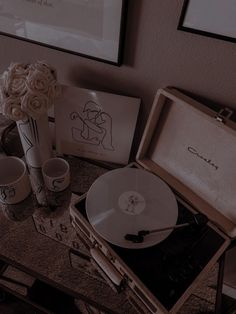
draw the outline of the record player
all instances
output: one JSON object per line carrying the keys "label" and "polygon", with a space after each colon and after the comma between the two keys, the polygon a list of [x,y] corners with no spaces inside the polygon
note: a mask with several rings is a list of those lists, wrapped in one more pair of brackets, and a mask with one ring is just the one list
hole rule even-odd
{"label": "record player", "polygon": [[[236,153],[236,126],[229,118],[232,112],[228,109],[224,109],[217,113],[183,94],[174,88],[158,89],[136,158],[136,162],[129,164],[126,168],[122,168],[105,173],[94,182],[87,193],[79,197],[74,195],[71,200],[70,211],[72,224],[87,244],[91,258],[118,290],[131,290],[144,307],[144,313],[176,313],[190,295],[195,287],[214,265],[236,235],[236,195],[234,190],[236,177],[235,157]],[[157,182],[151,177],[146,180],[144,173],[157,177]],[[199,216],[204,218],[202,223],[195,220]],[[148,231],[146,235],[139,231]],[[152,184],[150,188],[149,179]],[[142,237],[137,238],[141,233]]]}

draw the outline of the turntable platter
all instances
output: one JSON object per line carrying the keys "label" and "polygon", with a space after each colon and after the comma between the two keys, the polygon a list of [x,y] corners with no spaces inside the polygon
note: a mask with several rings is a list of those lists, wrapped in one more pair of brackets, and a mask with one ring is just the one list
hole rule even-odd
{"label": "turntable platter", "polygon": [[86,204],[86,210],[89,222],[97,233],[106,240],[115,245],[125,248],[136,249],[145,248],[156,244],[164,240],[173,230],[169,230],[148,235],[142,243],[133,243],[125,239],[125,234],[136,234],[141,230],[150,230],[157,229],[176,224],[178,213],[178,208],[176,199],[173,192],[165,182],[155,175],[147,171],[135,168],[120,168],[106,173],[99,177],[92,185],[87,193]]}

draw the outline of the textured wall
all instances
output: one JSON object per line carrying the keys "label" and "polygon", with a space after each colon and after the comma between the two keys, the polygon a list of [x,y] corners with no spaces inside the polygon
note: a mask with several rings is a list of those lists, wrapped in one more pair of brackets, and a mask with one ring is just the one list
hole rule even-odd
{"label": "textured wall", "polygon": [[137,137],[141,134],[145,122],[157,88],[169,85],[180,88],[219,104],[236,107],[236,44],[215,39],[178,31],[177,26],[182,6],[183,0],[129,0],[129,6],[124,56],[124,64],[120,67],[110,65],[51,49],[2,36],[0,36],[0,71],[4,70],[11,61],[29,62],[39,59],[43,59],[55,66],[58,70],[59,78],[62,83],[109,91],[141,97],[143,101],[141,117],[139,124],[140,128]]}

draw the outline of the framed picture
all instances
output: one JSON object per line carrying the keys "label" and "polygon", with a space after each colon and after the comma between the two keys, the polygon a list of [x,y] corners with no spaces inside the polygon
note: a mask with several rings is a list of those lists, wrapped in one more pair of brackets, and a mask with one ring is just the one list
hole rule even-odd
{"label": "framed picture", "polygon": [[229,41],[236,42],[236,4],[235,0],[185,0],[179,22],[178,29],[185,31],[199,34]]}
{"label": "framed picture", "polygon": [[121,58],[124,29],[125,9],[126,0],[2,0],[0,3],[0,34],[10,36],[53,48],[117,65],[121,65]]}
{"label": "framed picture", "polygon": [[54,105],[55,117],[56,151],[60,154],[74,155],[81,157],[124,165],[128,164],[139,111],[141,100],[140,98],[131,97],[98,91],[68,86],[63,86],[62,91],[62,95]]}

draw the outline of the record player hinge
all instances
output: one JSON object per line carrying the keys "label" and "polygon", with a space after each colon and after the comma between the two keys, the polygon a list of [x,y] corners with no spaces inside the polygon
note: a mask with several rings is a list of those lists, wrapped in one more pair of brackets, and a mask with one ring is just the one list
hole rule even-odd
{"label": "record player hinge", "polygon": [[230,109],[226,107],[221,109],[220,109],[218,113],[215,115],[215,119],[220,122],[222,123],[226,123],[227,120],[229,120],[233,113],[233,110]]}

